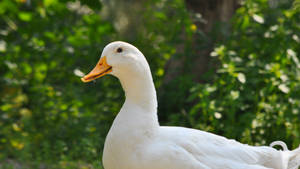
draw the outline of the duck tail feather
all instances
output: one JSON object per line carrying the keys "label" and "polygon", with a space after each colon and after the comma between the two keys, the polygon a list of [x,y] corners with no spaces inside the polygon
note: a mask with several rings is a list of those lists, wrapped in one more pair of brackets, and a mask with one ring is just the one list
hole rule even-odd
{"label": "duck tail feather", "polygon": [[277,146],[277,145],[282,147],[283,153],[282,151],[283,156],[282,157],[284,166],[288,166],[283,168],[290,169],[298,169],[300,166],[300,144],[299,147],[291,151],[288,148],[286,144],[282,141],[275,141],[270,144],[271,147]]}
{"label": "duck tail feather", "polygon": [[275,141],[271,143],[270,146],[272,147],[277,146],[277,145],[282,147],[283,151],[289,151],[287,145],[282,141]]}
{"label": "duck tail feather", "polygon": [[299,147],[296,149],[290,152],[291,154],[289,160],[288,169],[298,169],[300,166],[300,144]]}

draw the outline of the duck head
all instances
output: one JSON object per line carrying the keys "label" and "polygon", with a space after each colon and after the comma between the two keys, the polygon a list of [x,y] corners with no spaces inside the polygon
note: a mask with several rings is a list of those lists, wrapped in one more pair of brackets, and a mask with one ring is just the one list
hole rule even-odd
{"label": "duck head", "polygon": [[113,42],[109,44],[104,48],[100,58],[98,62],[92,71],[80,79],[84,82],[89,82],[103,76],[107,74],[111,74],[119,78],[119,80],[123,76],[142,76],[146,74],[144,73],[150,72],[149,66],[143,54],[134,46],[130,44],[125,42],[117,41],[118,42]]}

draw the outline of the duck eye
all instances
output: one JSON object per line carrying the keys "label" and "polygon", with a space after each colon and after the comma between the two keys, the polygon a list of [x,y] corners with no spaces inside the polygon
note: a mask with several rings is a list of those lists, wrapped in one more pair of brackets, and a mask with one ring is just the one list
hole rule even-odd
{"label": "duck eye", "polygon": [[117,51],[119,53],[120,53],[124,50],[122,48],[118,48]]}

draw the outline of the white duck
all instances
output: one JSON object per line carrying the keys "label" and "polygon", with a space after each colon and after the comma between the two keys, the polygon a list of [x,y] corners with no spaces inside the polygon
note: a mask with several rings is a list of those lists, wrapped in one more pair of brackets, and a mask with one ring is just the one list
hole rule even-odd
{"label": "white duck", "polygon": [[120,81],[125,92],[126,99],[124,104],[114,121],[106,138],[104,147],[103,160],[104,169],[272,169],[297,169],[300,164],[300,147],[292,151],[287,150],[279,151],[271,147],[265,146],[256,147],[242,144],[234,140],[229,140],[224,137],[203,131],[181,127],[164,127],[159,125],[157,114],[157,102],[156,93],[149,66],[143,54],[135,47],[127,43],[118,41],[108,44],[103,51],[100,60],[92,71],[81,79],[86,83],[107,74],[111,74],[117,77]]}

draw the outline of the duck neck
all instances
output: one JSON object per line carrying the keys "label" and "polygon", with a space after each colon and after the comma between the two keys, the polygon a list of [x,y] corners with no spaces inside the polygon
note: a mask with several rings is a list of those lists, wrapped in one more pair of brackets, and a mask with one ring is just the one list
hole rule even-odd
{"label": "duck neck", "polygon": [[152,113],[156,114],[157,112],[157,101],[155,88],[150,71],[142,75],[138,74],[132,74],[125,76],[121,76],[121,79],[119,76],[119,79],[123,88],[125,92],[126,99],[125,104],[129,102],[129,103],[134,104],[142,109],[147,113]]}

